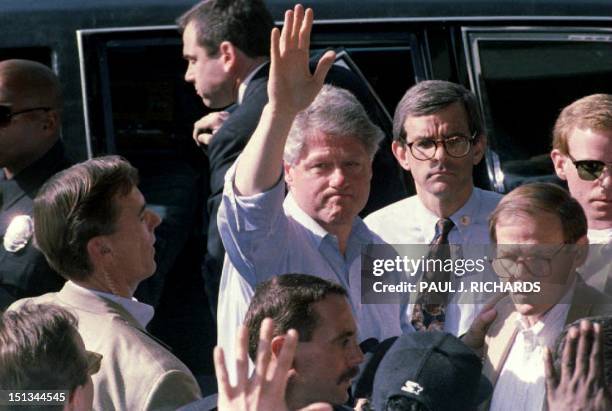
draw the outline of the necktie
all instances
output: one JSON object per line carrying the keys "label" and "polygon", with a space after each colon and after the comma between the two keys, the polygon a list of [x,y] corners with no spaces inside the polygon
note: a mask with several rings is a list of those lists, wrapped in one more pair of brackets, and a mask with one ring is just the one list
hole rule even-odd
{"label": "necktie", "polygon": [[[417,300],[414,306],[412,317],[412,324],[417,331],[432,330],[442,330],[444,326],[445,316],[445,308],[448,297],[448,293],[432,293],[424,292],[418,296]],[[436,234],[430,245],[430,249],[427,258],[428,261],[440,260],[443,267],[445,261],[451,258],[448,239],[448,235],[454,226],[454,224],[451,219],[442,218],[437,221],[436,226]],[[450,272],[447,272],[443,270],[432,270],[424,272],[421,281],[429,283],[433,282],[439,284],[450,281]]]}

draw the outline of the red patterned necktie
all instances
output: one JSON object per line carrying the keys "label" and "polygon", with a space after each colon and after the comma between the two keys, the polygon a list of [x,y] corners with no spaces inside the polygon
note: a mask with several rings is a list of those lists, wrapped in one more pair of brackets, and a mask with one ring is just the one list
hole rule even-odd
{"label": "red patterned necktie", "polygon": [[[445,316],[445,308],[448,298],[448,293],[444,293],[424,292],[419,295],[413,309],[412,318],[412,324],[417,331],[434,330],[442,330],[444,326]],[[429,260],[440,260],[443,262],[451,258],[448,239],[448,235],[454,226],[452,220],[444,218],[438,220],[436,224],[436,234],[433,240],[430,244],[430,249],[427,258]],[[429,283],[435,282],[439,284],[451,281],[451,273],[443,270],[437,271],[424,271],[421,281]]]}

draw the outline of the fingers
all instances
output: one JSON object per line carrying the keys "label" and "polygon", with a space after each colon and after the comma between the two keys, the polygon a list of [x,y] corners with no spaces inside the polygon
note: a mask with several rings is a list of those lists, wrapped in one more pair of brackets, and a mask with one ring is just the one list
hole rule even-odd
{"label": "fingers", "polygon": [[256,383],[260,383],[266,379],[268,367],[270,363],[271,351],[271,341],[274,328],[273,321],[269,318],[265,318],[262,323],[260,329],[260,335],[258,344],[255,373],[255,379]]}
{"label": "fingers", "polygon": [[286,384],[289,372],[292,367],[298,340],[298,334],[296,330],[291,329],[286,334],[282,348],[278,357],[273,379],[282,379],[283,384]]}
{"label": "fingers", "polygon": [[555,390],[558,385],[558,378],[554,366],[552,355],[550,349],[546,346],[544,353],[545,376],[545,380],[546,390],[549,395]]}
{"label": "fingers", "polygon": [[303,6],[301,4],[297,4],[294,8],[293,26],[291,28],[290,47],[293,49],[297,48],[299,44],[299,39],[301,31],[305,22],[304,16],[305,14]]}
{"label": "fingers", "polygon": [[335,52],[330,50],[322,56],[317,65],[315,72],[313,76],[317,84],[322,85],[326,76],[334,62],[335,58]]}
{"label": "fingers", "polygon": [[286,10],[285,15],[284,22],[280,37],[280,43],[279,47],[281,55],[288,49],[291,42],[291,36],[293,27],[293,23],[294,15],[292,10]]}
{"label": "fingers", "polygon": [[586,320],[582,320],[580,323],[580,335],[578,341],[578,345],[576,359],[576,369],[575,371],[576,375],[585,376],[588,374],[588,370],[590,353],[592,342],[591,332],[592,330],[592,326],[590,322]]}
{"label": "fingers", "polygon": [[237,337],[236,346],[236,359],[237,381],[237,387],[246,387],[248,379],[248,330],[244,325],[240,325]]}
{"label": "fingers", "polygon": [[602,349],[603,341],[601,329],[601,326],[598,322],[593,325],[593,343],[589,359],[589,374],[588,379],[592,381],[604,382],[604,366],[603,368],[604,360],[603,351]]}
{"label": "fingers", "polygon": [[575,361],[576,349],[577,340],[579,335],[578,327],[571,327],[566,335],[564,347],[562,356],[561,371],[561,381],[570,380],[573,376],[575,366],[574,361]]}
{"label": "fingers", "polygon": [[224,396],[228,398],[232,398],[232,388],[230,383],[228,374],[227,369],[225,364],[225,360],[222,348],[217,345],[214,349],[214,355],[215,373],[218,384],[219,394]]}
{"label": "fingers", "polygon": [[271,49],[270,47],[271,63],[272,65],[276,64],[280,57],[280,39],[281,33],[279,29],[278,28],[274,28],[271,32]]}
{"label": "fingers", "polygon": [[302,24],[300,30],[298,38],[298,48],[308,50],[310,46],[310,38],[312,25],[314,16],[312,8],[308,8],[305,12],[305,16]]}

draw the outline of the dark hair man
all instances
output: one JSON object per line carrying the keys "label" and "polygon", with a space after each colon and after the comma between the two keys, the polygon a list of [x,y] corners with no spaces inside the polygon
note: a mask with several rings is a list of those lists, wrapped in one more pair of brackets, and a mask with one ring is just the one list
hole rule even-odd
{"label": "dark hair man", "polygon": [[[18,391],[23,390],[58,390],[67,391],[69,395],[50,398],[56,402],[63,402],[64,405],[51,406],[47,405],[45,409],[88,411],[92,410],[93,393],[94,389],[91,376],[98,372],[102,358],[100,354],[85,350],[84,343],[77,330],[77,318],[64,309],[52,304],[27,304],[15,311],[8,311],[0,316],[0,386],[4,390]],[[18,408],[24,410],[39,409],[40,405],[31,407],[20,403]]]}
{"label": "dark hair man", "polygon": [[[206,147],[210,172],[208,205],[207,249],[203,269],[207,294],[215,316],[220,285],[219,285],[224,258],[224,250],[217,226],[217,212],[221,200],[226,172],[242,151],[257,125],[264,107],[268,101],[267,86],[269,71],[270,33],[275,24],[262,0],[207,0],[199,3],[179,18],[178,23],[183,35],[183,54],[188,63],[185,81],[192,83],[205,105],[212,109],[221,109],[231,104],[231,113],[215,111],[200,119],[194,126],[194,140]],[[373,177],[380,180],[380,184],[372,184],[373,194],[368,206],[380,206],[401,197],[405,190],[401,183],[398,170],[391,157],[385,153],[376,157],[378,173]],[[374,99],[367,88],[355,74],[342,67],[334,66],[327,74],[325,82],[351,91],[364,106],[370,117],[380,124],[381,115]],[[224,326],[220,325],[220,333]]]}
{"label": "dark hair man", "polygon": [[544,364],[542,360],[545,347],[552,346],[565,325],[585,316],[608,314],[612,312],[612,300],[586,284],[576,270],[584,261],[587,253],[587,220],[579,203],[565,190],[553,184],[535,183],[518,187],[502,199],[491,216],[490,223],[491,238],[496,243],[497,253],[492,263],[494,270],[504,283],[519,286],[526,283],[537,284],[539,289],[531,292],[518,287],[496,305],[497,318],[489,328],[485,341],[485,361],[483,372],[495,385],[490,408],[501,410],[520,409],[541,410],[545,401]]}
{"label": "dark hair man", "polygon": [[6,60],[0,62],[0,169],[0,241],[0,311],[19,298],[39,295],[46,292],[59,290],[64,280],[49,267],[42,254],[33,246],[32,202],[42,184],[51,176],[69,165],[69,161],[65,158],[63,146],[60,140],[62,101],[61,88],[58,79],[51,69],[39,63],[25,60]]}
{"label": "dark hair man", "polygon": [[[499,194],[475,188],[473,182],[473,169],[483,158],[486,147],[486,133],[475,95],[461,85],[439,80],[422,81],[410,88],[397,106],[394,117],[392,150],[401,167],[411,172],[416,188],[417,195],[399,201],[369,215],[365,220],[367,226],[389,244],[489,244],[487,218],[501,198]],[[409,306],[409,314],[416,329],[442,329],[456,335],[464,334],[482,307],[477,301],[461,301],[461,292],[447,297],[445,304],[416,304]],[[455,283],[463,279],[450,273],[449,277],[438,280]],[[468,249],[464,248],[466,258],[478,258],[469,254]]]}
{"label": "dark hair man", "polygon": [[134,299],[133,294],[139,283],[153,274],[156,268],[154,257],[155,228],[161,223],[159,216],[146,208],[145,199],[137,187],[138,179],[137,170],[121,157],[109,156],[85,161],[57,174],[42,187],[34,202],[35,239],[51,266],[68,280],[59,292],[16,302],[17,306],[29,300],[39,303],[54,303],[71,310],[79,320],[78,328],[87,347],[100,353],[107,359],[94,379],[94,409],[140,409],[144,410],[175,409],[198,398],[200,393],[197,383],[188,368],[182,363],[146,331],[146,326],[153,316],[153,308]]}
{"label": "dark hair man", "polygon": [[[270,97],[257,128],[242,153],[228,173],[218,218],[219,227],[227,253],[221,284],[218,321],[219,325],[218,342],[230,359],[233,354],[234,336],[243,319],[255,286],[275,275],[293,272],[309,273],[344,286],[348,293],[353,314],[359,326],[359,341],[371,338],[384,339],[401,333],[400,307],[392,304],[361,304],[361,245],[377,242],[358,215],[367,202],[372,174],[372,162],[382,136],[380,129],[374,125],[356,98],[346,90],[322,83],[333,61],[333,52],[325,53],[312,76],[309,69],[309,39],[313,17],[312,10],[298,6],[286,12],[282,36],[277,28],[273,32],[272,56],[268,92]],[[285,182],[290,193],[285,197]]]}

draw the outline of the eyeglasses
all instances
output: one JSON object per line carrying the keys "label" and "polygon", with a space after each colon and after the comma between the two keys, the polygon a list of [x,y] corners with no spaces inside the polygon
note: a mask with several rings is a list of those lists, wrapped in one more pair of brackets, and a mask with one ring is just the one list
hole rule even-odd
{"label": "eyeglasses", "polygon": [[100,369],[101,365],[101,361],[103,357],[101,354],[94,352],[90,351],[86,351],[87,371],[87,375],[91,376],[97,373]]}
{"label": "eyeglasses", "polygon": [[469,152],[478,132],[474,132],[470,138],[462,135],[456,135],[441,139],[424,138],[418,139],[410,143],[406,143],[414,157],[418,160],[424,161],[432,159],[435,155],[439,145],[443,145],[444,149],[449,156],[456,158],[460,158],[466,156]]}
{"label": "eyeglasses", "polygon": [[597,179],[602,175],[605,168],[609,166],[612,173],[612,163],[608,163],[598,160],[575,160],[568,152],[568,156],[576,168],[578,176],[583,180],[589,181],[593,181]]}
{"label": "eyeglasses", "polygon": [[22,114],[39,110],[48,111],[53,109],[50,107],[35,107],[21,110],[15,112],[11,112],[11,105],[0,105],[0,129],[9,125],[13,117]]}
{"label": "eyeglasses", "polygon": [[506,256],[492,259],[491,263],[496,274],[501,278],[515,278],[519,276],[519,266],[521,265],[528,271],[531,276],[538,278],[542,278],[550,276],[552,272],[551,262],[558,253],[567,246],[564,244],[548,257],[540,256]]}

